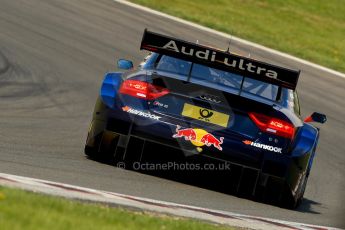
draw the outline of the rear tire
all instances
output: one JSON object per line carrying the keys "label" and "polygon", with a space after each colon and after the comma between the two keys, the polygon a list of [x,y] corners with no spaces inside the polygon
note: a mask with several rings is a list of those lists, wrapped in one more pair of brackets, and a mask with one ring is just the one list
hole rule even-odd
{"label": "rear tire", "polygon": [[89,146],[85,145],[84,150],[85,155],[86,155],[91,158],[97,157],[95,156],[97,155],[95,150],[93,150],[95,149]]}
{"label": "rear tire", "polygon": [[287,185],[285,191],[282,196],[282,206],[291,209],[296,209],[302,202],[308,179],[308,175],[306,174],[305,174],[299,184],[296,193],[294,197],[289,187]]}
{"label": "rear tire", "polygon": [[296,208],[301,204],[303,200],[306,187],[309,175],[307,175],[309,174],[305,175],[303,181],[301,182],[301,186],[299,192],[299,196],[296,202],[296,207],[294,208]]}
{"label": "rear tire", "polygon": [[[95,132],[94,126],[91,126],[91,128],[87,138],[84,150],[84,153],[90,158],[98,161],[105,162],[113,162],[114,160],[115,150],[117,145],[118,139],[118,134],[104,130],[102,131]],[[96,133],[98,134],[94,136],[90,136],[90,133]]]}
{"label": "rear tire", "polygon": [[109,152],[99,152],[92,147],[88,146],[85,146],[84,151],[85,155],[86,155],[91,159],[102,162],[112,162],[114,160],[114,156],[113,153]]}

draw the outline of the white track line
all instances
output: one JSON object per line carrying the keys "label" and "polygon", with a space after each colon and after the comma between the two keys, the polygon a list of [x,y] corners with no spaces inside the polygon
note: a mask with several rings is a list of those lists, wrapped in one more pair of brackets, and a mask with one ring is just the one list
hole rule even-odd
{"label": "white track line", "polygon": [[307,230],[335,230],[335,228],[299,223],[261,217],[238,214],[236,213],[210,209],[193,206],[161,201],[111,192],[104,191],[45,180],[0,173],[0,185],[15,187],[27,190],[73,199],[105,203],[112,205],[138,210],[141,210],[168,214],[176,216],[191,218],[222,224],[244,228],[268,230],[286,229]]}
{"label": "white track line", "polygon": [[167,18],[173,21],[177,22],[199,29],[203,31],[221,36],[225,38],[234,40],[238,42],[255,48],[263,50],[272,54],[292,60],[310,67],[323,71],[328,73],[345,79],[345,74],[325,67],[305,60],[296,57],[270,48],[248,41],[216,30],[205,27],[195,23],[178,18],[146,7],[129,2],[125,0],[112,0],[115,2],[123,4],[143,11],[159,16]]}

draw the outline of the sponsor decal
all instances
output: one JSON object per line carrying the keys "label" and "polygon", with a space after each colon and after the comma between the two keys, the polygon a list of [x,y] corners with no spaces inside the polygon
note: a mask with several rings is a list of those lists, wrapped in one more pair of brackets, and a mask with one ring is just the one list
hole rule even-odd
{"label": "sponsor decal", "polygon": [[247,145],[250,145],[254,147],[270,151],[278,153],[282,153],[282,148],[280,148],[272,146],[259,143],[253,142],[249,140],[244,140],[243,143]]}
{"label": "sponsor decal", "polygon": [[221,146],[223,143],[224,137],[217,138],[213,135],[202,129],[193,128],[181,129],[181,126],[178,125],[176,129],[176,134],[173,135],[173,138],[184,138],[186,141],[190,141],[193,145],[198,147],[198,151],[200,152],[200,147],[204,146],[205,145],[209,147],[212,146],[216,148],[221,151],[222,151],[222,147]]}
{"label": "sponsor decal", "polygon": [[230,119],[230,115],[215,111],[201,107],[185,103],[183,108],[182,115],[188,117],[210,123],[225,127],[227,127],[229,119]]}
{"label": "sponsor decal", "polygon": [[203,118],[209,121],[208,117],[209,119],[213,114],[213,112],[212,112],[207,109],[201,109],[200,108],[199,113],[201,117],[198,118],[201,119]]}
{"label": "sponsor decal", "polygon": [[155,106],[166,108],[170,107],[166,104],[164,104],[158,101],[154,101],[152,104]]}
{"label": "sponsor decal", "polygon": [[145,112],[128,107],[130,106],[121,107],[123,108],[121,109],[125,112],[137,115],[142,117],[149,118],[155,120],[159,120],[161,117],[155,115],[148,112]]}
{"label": "sponsor decal", "polygon": [[221,102],[222,101],[218,98],[220,97],[209,95],[202,95],[198,97],[204,100],[211,101],[209,102],[217,103],[217,104]]}
{"label": "sponsor decal", "polygon": [[147,88],[147,86],[142,84],[135,83],[129,82],[129,86],[132,88],[134,88],[140,90],[146,90]]}
{"label": "sponsor decal", "polygon": [[238,57],[238,58],[232,60],[230,56],[223,56],[223,59],[221,59],[216,55],[218,54],[216,51],[207,49],[197,50],[181,45],[180,48],[174,40],[170,40],[161,48],[166,49],[173,51],[177,53],[181,53],[187,55],[206,61],[211,62],[215,62],[220,63],[226,66],[242,71],[246,71],[260,76],[260,74],[273,79],[277,79],[278,73],[274,70],[263,67],[258,66],[253,64],[250,60]]}

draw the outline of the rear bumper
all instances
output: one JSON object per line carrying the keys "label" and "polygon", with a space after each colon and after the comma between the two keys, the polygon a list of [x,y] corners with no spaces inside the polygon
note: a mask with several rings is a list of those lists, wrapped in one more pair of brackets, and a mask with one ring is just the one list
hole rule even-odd
{"label": "rear bumper", "polygon": [[[295,159],[288,155],[255,149],[248,151],[239,136],[235,141],[234,137],[228,138],[225,135],[222,145],[221,143],[222,150],[221,151],[213,146],[202,146],[202,151],[200,154],[197,150],[197,146],[193,145],[191,141],[187,141],[183,138],[173,138],[174,134],[176,134],[176,125],[185,126],[186,124],[181,123],[177,120],[173,120],[169,119],[169,121],[163,119],[159,121],[153,121],[153,120],[136,116],[134,117],[122,112],[117,111],[115,116],[109,116],[106,126],[106,130],[124,135],[132,136],[155,143],[167,146],[171,148],[181,150],[185,152],[184,156],[200,155],[219,160],[228,161],[255,169],[280,177],[285,177],[289,166]],[[224,135],[219,132],[212,132],[217,139]]]}
{"label": "rear bumper", "polygon": [[[172,137],[176,132],[176,124],[183,125],[175,121],[161,119],[157,120],[150,119],[136,115],[130,114],[119,109],[115,110],[102,111],[99,115],[94,115],[94,126],[97,126],[89,136],[86,144],[90,145],[101,141],[108,140],[108,146],[96,146],[100,151],[105,148],[110,149],[114,143],[110,139],[122,139],[120,145],[128,152],[140,152],[140,160],[156,161],[163,156],[163,160],[174,161],[185,160],[211,162],[226,162],[230,164],[230,170],[229,179],[231,182],[231,190],[238,192],[256,196],[271,194],[280,194],[288,186],[292,193],[296,188],[309,160],[309,156],[306,155],[298,158],[287,155],[264,151],[250,152],[241,152],[229,147],[235,144],[230,140],[224,139],[222,152],[215,148],[204,146],[201,154],[197,149],[190,141],[186,141],[182,138],[177,139]],[[274,191],[267,191],[267,188],[273,188]]]}

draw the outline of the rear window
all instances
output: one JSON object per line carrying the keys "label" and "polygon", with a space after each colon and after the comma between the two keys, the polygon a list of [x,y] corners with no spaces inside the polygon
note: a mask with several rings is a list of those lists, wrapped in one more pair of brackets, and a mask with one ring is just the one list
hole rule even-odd
{"label": "rear window", "polygon": [[159,70],[168,71],[166,72],[174,73],[187,76],[188,74],[189,76],[191,65],[192,67],[192,62],[190,62],[175,58],[168,56],[163,55],[159,60],[156,66],[156,69]]}
{"label": "rear window", "polygon": [[245,78],[243,83],[242,90],[243,92],[247,92],[264,98],[271,100],[276,100],[278,92],[278,86],[263,82],[253,79],[249,78]]}
{"label": "rear window", "polygon": [[210,87],[218,88],[220,90],[244,96],[248,96],[253,95],[261,97],[269,100],[276,101],[279,87],[278,86],[263,82],[253,79],[237,74],[213,68],[199,64],[197,64],[179,59],[168,56],[163,55],[158,58],[158,61],[156,65],[156,69],[159,70],[181,75],[189,76],[190,82]]}
{"label": "rear window", "polygon": [[218,86],[225,91],[235,92],[239,94],[243,93],[243,92],[262,97],[271,100],[276,100],[278,92],[278,86],[263,82],[236,74],[228,72],[198,64],[194,64],[192,68],[191,75],[191,82],[202,84],[208,86],[211,84]]}
{"label": "rear window", "polygon": [[243,77],[239,75],[224,71],[212,68],[202,65],[198,64],[194,64],[191,73],[191,81],[202,81],[208,84],[212,83],[213,84],[219,85],[221,86],[230,87],[234,89],[240,89],[241,87],[241,83],[243,79]]}

